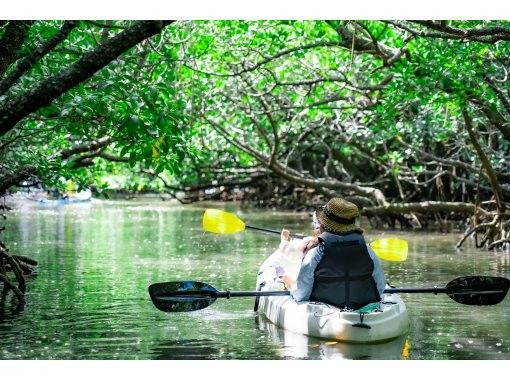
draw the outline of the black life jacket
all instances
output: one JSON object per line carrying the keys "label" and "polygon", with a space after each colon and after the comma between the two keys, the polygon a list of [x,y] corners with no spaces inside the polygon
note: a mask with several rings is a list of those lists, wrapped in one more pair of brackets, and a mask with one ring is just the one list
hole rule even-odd
{"label": "black life jacket", "polygon": [[314,273],[314,281],[310,297],[311,301],[323,302],[341,308],[358,309],[372,302],[379,302],[381,298],[375,282],[372,276],[374,265],[367,248],[366,243],[361,233],[351,233],[340,235],[325,232],[320,237],[320,241],[324,246],[324,254]]}

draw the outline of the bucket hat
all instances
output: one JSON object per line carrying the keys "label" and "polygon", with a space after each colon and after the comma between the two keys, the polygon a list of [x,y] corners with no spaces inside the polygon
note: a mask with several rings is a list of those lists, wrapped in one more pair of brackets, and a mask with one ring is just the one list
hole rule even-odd
{"label": "bucket hat", "polygon": [[362,232],[364,231],[355,224],[356,219],[359,215],[359,208],[353,203],[340,198],[333,198],[328,201],[326,205],[319,208],[316,211],[317,218],[322,227],[327,231],[333,233],[338,233],[342,234],[352,232]]}

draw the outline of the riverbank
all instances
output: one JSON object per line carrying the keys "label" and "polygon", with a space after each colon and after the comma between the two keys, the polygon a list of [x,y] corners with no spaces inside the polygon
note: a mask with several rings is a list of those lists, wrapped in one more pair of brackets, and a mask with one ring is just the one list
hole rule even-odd
{"label": "riverbank", "polygon": [[[243,199],[235,199],[231,196],[224,199],[220,197],[212,197],[212,199],[205,197],[193,201],[183,202],[181,198],[177,199],[173,196],[165,193],[118,191],[111,191],[107,193],[93,192],[93,196],[89,201],[95,203],[105,203],[119,201],[124,201],[140,203],[155,203],[162,202],[170,206],[189,205],[200,208],[241,209],[246,211],[275,212],[289,214],[301,214],[311,216],[316,206],[323,203],[310,204],[306,207],[300,207],[296,209],[274,205],[269,205],[263,202]],[[411,214],[404,214],[382,222],[376,218],[361,216],[360,225],[366,229],[381,229],[389,231],[411,231],[419,233],[437,232],[444,233],[463,233],[466,229],[467,219],[459,218],[453,218],[445,220],[440,218],[428,219],[419,218],[423,222],[413,223],[413,218]],[[24,194],[14,193],[4,196],[4,204],[11,209],[19,209],[25,207],[37,207],[64,206],[66,202],[40,203],[28,198]],[[326,202],[324,197],[314,199]]]}

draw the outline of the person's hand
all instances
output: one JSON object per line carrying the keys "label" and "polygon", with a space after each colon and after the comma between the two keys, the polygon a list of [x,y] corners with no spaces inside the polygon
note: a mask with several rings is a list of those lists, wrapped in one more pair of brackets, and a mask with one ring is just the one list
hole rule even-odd
{"label": "person's hand", "polygon": [[295,280],[291,277],[287,275],[283,275],[281,278],[281,279],[284,284],[286,289],[291,289],[293,286],[295,282]]}
{"label": "person's hand", "polygon": [[290,231],[286,229],[282,229],[281,236],[281,241],[290,241]]}
{"label": "person's hand", "polygon": [[313,237],[304,244],[303,249],[303,256],[307,254],[308,251],[318,246],[319,242],[318,238],[317,237]]}

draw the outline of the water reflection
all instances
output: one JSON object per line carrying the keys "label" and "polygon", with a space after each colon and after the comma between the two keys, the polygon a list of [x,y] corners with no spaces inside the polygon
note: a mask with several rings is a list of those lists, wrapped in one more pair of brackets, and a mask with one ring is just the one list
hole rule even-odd
{"label": "water reflection", "polygon": [[0,292],[0,320],[15,319],[21,315],[25,307],[25,303],[20,303],[12,291],[8,291],[4,290]]}
{"label": "water reflection", "polygon": [[332,341],[326,341],[300,334],[295,333],[278,327],[270,322],[263,316],[258,316],[257,319],[258,328],[268,333],[274,343],[281,347],[281,353],[283,358],[290,359],[326,359],[330,360],[347,359],[405,359],[409,358],[410,343],[405,335],[391,341],[377,344],[350,344]]}
{"label": "water reflection", "polygon": [[199,360],[220,358],[225,350],[225,348],[220,344],[210,339],[185,339],[181,340],[171,340],[161,343],[151,351],[151,358],[161,360]]}
{"label": "water reflection", "polygon": [[[0,316],[0,359],[246,359],[452,359],[510,359],[510,295],[499,305],[482,307],[457,304],[445,295],[403,294],[411,324],[406,342],[398,340],[378,345],[351,345],[327,342],[285,331],[256,317],[253,311],[254,298],[221,299],[205,309],[196,312],[164,313],[154,308],[146,289],[151,283],[191,280],[212,284],[218,290],[253,290],[259,265],[278,247],[278,237],[248,232],[226,236],[204,233],[200,227],[204,205],[185,207],[144,201],[140,202],[102,202],[85,205],[69,205],[59,208],[30,208],[10,213],[3,236],[12,253],[30,256],[38,261],[38,275],[28,281],[27,304],[23,313],[12,310],[11,296],[4,298],[5,313]],[[427,234],[367,231],[370,241],[389,235],[409,240],[409,256],[405,262],[382,262],[386,277],[396,287],[444,286],[454,278],[469,275],[510,276],[509,253],[484,253],[467,243],[462,251],[455,250],[457,235]],[[254,225],[275,229],[284,227],[303,234],[308,227],[309,215],[261,211],[245,211],[242,218]],[[228,204],[229,210],[234,211],[236,206]]]}

